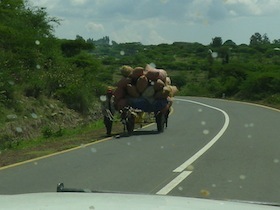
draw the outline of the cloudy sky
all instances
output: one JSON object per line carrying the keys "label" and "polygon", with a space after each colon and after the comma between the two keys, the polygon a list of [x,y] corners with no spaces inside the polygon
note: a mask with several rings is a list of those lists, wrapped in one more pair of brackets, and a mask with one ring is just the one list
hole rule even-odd
{"label": "cloudy sky", "polygon": [[198,42],[204,44],[209,44],[214,37],[222,37],[223,42],[230,39],[239,44],[243,43],[248,44],[251,36],[257,31],[262,35],[266,33],[270,40],[280,39],[280,31],[279,27],[280,13],[280,0],[28,0],[34,6],[46,7],[49,16],[61,19],[61,25],[55,28],[55,35],[60,38],[75,39],[76,35],[80,35],[85,39],[92,38],[96,40],[106,36],[118,43],[131,42],[139,42],[147,44],[172,43],[176,41],[193,42]]}

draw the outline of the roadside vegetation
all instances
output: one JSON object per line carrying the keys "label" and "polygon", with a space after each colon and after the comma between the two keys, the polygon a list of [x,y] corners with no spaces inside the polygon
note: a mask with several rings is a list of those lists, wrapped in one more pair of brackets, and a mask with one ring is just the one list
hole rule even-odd
{"label": "roadside vegetation", "polygon": [[[105,131],[101,121],[102,117],[98,100],[99,96],[105,93],[106,87],[115,83],[121,77],[119,69],[122,65],[129,65],[133,67],[142,66],[152,63],[158,68],[165,69],[171,77],[172,83],[179,88],[179,95],[186,96],[199,96],[249,101],[268,105],[278,108],[280,107],[280,40],[270,40],[266,33],[262,35],[257,32],[248,38],[249,44],[236,45],[233,40],[224,40],[220,37],[209,37],[209,46],[198,43],[176,42],[172,44],[146,45],[139,43],[117,43],[106,36],[99,40],[85,39],[78,34],[74,40],[59,39],[54,36],[54,28],[60,25],[58,18],[49,17],[44,8],[35,8],[28,5],[28,1],[18,0],[1,0],[0,5],[0,153],[1,158],[10,151],[20,152],[23,148],[31,150],[38,156],[44,144],[53,143],[57,148],[49,152],[57,151],[61,149],[59,142],[64,142],[74,138],[76,143],[95,140],[83,136],[84,133],[98,134],[95,139],[101,138]],[[13,160],[19,161],[16,155]]]}

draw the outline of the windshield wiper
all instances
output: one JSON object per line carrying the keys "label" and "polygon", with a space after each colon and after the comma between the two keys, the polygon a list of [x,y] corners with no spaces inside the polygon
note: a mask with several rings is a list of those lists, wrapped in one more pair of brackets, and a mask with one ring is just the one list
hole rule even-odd
{"label": "windshield wiper", "polygon": [[88,189],[84,189],[70,188],[66,188],[64,185],[64,183],[58,183],[57,186],[56,191],[59,192],[75,192],[90,193],[105,193],[102,191],[97,191]]}

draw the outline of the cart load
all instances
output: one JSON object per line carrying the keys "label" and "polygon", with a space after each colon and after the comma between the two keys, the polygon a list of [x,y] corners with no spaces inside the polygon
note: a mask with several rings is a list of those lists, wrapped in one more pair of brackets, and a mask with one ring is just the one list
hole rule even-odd
{"label": "cart load", "polygon": [[156,69],[150,65],[146,65],[145,68],[139,67],[134,68],[125,65],[120,68],[121,73],[122,77],[117,83],[114,93],[115,108],[118,110],[121,110],[128,106],[133,108],[142,110],[144,112],[157,112],[162,110],[169,104],[170,98],[174,96],[178,90],[177,87],[171,84],[171,80],[167,73],[164,69]]}

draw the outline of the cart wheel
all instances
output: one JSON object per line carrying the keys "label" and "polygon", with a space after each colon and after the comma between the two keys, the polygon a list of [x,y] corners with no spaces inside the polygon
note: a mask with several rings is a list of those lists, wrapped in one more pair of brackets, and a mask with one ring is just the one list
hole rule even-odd
{"label": "cart wheel", "polygon": [[158,132],[164,132],[165,117],[166,116],[162,113],[160,113],[156,115],[156,119],[157,127]]}

